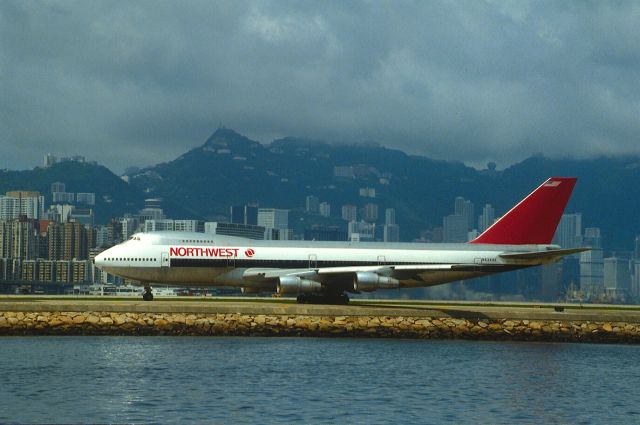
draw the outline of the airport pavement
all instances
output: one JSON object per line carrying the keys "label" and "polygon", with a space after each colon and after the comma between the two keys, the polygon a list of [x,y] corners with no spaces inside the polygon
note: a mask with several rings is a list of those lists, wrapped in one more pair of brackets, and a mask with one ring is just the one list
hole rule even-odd
{"label": "airport pavement", "polygon": [[86,297],[64,297],[0,296],[0,312],[59,312],[68,311],[83,312],[92,311],[122,313],[179,313],[202,314],[290,315],[319,316],[415,317],[503,320],[511,319],[522,320],[585,321],[600,321],[634,323],[640,323],[640,306],[557,304],[523,303],[426,302],[399,300],[354,300],[348,305],[327,305],[297,304],[290,299],[250,298],[180,298],[159,298],[150,302],[145,302],[136,298],[128,299],[103,297],[99,299]]}

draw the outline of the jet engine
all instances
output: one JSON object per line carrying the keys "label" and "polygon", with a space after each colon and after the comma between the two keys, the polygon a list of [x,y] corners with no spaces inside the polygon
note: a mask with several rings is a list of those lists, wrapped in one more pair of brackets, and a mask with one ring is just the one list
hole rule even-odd
{"label": "jet engine", "polygon": [[316,281],[305,279],[295,276],[281,276],[277,284],[277,294],[291,294],[310,293],[319,292],[323,289],[321,283]]}
{"label": "jet engine", "polygon": [[353,287],[355,291],[371,292],[380,289],[394,289],[399,287],[399,281],[391,277],[378,275],[378,274],[370,272],[358,272],[354,274]]}

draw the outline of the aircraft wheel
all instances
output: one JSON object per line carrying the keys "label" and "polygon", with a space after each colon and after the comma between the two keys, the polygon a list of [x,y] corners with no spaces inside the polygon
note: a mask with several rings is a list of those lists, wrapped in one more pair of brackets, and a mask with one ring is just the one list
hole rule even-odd
{"label": "aircraft wheel", "polygon": [[154,298],[150,287],[147,287],[146,289],[145,287],[145,291],[143,295],[143,300],[146,301],[152,301],[153,299]]}
{"label": "aircraft wheel", "polygon": [[341,305],[345,305],[349,303],[349,297],[344,293],[340,293],[342,294],[331,294],[326,297],[326,301],[325,302],[332,304]]}

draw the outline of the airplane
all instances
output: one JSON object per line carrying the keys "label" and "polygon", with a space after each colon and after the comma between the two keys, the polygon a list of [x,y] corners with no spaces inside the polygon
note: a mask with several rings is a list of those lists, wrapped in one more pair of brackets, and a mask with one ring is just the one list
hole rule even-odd
{"label": "airplane", "polygon": [[552,176],[476,238],[468,243],[385,243],[363,242],[269,241],[202,233],[164,231],[134,234],[129,240],[106,250],[95,257],[95,265],[108,273],[140,282],[146,288],[142,298],[147,302],[153,299],[151,283],[190,287],[224,286],[241,288],[242,293],[275,293],[283,295],[296,295],[298,303],[321,303],[344,304],[350,302],[347,293],[358,293],[389,289],[424,287],[557,262],[564,256],[588,250],[584,248],[563,249],[551,242],[577,178]]}

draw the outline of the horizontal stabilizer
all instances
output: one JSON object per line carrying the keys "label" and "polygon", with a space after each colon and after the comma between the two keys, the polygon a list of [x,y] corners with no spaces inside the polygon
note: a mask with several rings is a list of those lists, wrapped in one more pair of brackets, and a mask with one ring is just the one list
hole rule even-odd
{"label": "horizontal stabilizer", "polygon": [[586,248],[582,248],[562,249],[551,250],[545,251],[540,251],[521,253],[508,253],[500,254],[499,256],[505,259],[520,260],[525,260],[544,259],[555,258],[573,254],[582,252],[590,250],[592,248]]}

